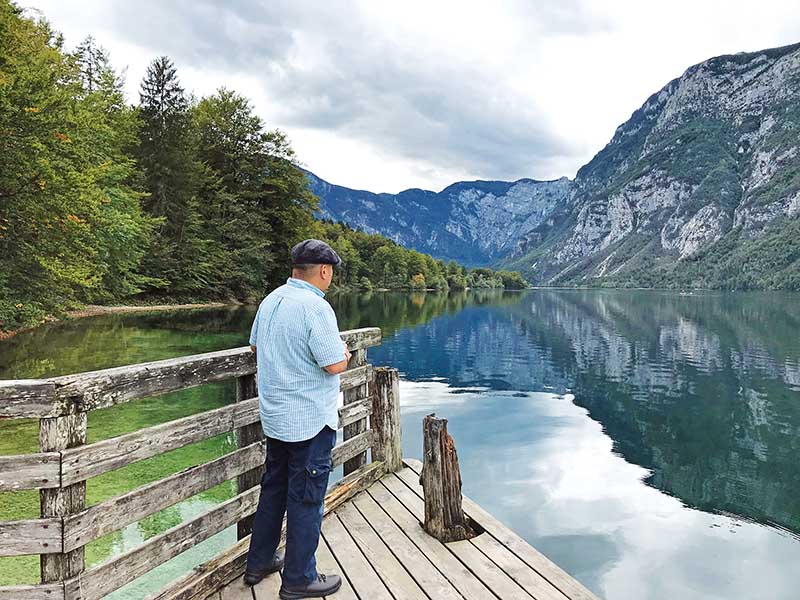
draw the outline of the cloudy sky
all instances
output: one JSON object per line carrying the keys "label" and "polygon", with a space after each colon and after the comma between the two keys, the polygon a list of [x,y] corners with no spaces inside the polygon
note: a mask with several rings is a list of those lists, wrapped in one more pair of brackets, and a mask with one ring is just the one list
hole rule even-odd
{"label": "cloudy sky", "polygon": [[184,88],[202,96],[224,85],[248,96],[269,127],[286,130],[303,164],[327,181],[355,188],[391,192],[413,187],[438,190],[457,180],[574,177],[576,170],[605,145],[617,127],[652,94],[693,64],[717,55],[774,47],[800,41],[799,0],[649,0],[456,0],[307,0],[17,0],[20,5],[42,13],[62,32],[70,49],[91,33],[110,52],[115,67],[126,68],[129,100],[138,101],[138,85],[151,58],[165,54],[175,61]]}

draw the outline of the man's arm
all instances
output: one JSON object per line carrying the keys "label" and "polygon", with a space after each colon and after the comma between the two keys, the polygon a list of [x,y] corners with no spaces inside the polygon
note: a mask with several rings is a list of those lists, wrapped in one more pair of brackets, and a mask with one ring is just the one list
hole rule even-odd
{"label": "man's arm", "polygon": [[329,305],[320,309],[309,311],[308,315],[309,321],[309,336],[308,341],[310,350],[318,365],[331,375],[337,375],[346,369],[350,354],[346,346],[339,336],[338,324],[333,310]]}
{"label": "man's arm", "polygon": [[345,359],[337,363],[323,367],[324,370],[330,374],[335,375],[341,373],[347,369],[347,365],[351,357],[351,354],[344,341],[342,341],[344,348],[345,355]]}

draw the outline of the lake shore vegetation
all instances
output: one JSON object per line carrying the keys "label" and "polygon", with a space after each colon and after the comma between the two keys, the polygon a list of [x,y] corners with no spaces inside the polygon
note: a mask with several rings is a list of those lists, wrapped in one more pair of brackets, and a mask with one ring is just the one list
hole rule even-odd
{"label": "lake shore vegetation", "polygon": [[66,50],[63,39],[42,17],[29,18],[14,2],[0,1],[0,332],[33,325],[88,305],[175,303],[212,301],[247,302],[257,300],[287,277],[289,249],[302,238],[317,237],[331,243],[345,260],[337,276],[335,290],[522,288],[527,284],[518,273],[467,268],[403,248],[387,238],[316,220],[318,202],[285,133],[268,127],[245,96],[223,87],[210,96],[196,98],[182,88],[175,65],[165,55],[152,61],[140,86],[139,103],[131,106],[125,99],[123,75],[112,66],[109,54],[89,36],[73,51]]}

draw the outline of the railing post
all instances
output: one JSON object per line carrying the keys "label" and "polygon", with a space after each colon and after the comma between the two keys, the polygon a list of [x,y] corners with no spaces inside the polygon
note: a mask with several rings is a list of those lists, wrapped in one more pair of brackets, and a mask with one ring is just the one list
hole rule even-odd
{"label": "railing post", "polygon": [[[356,387],[343,392],[343,404],[346,405],[367,398],[369,393],[368,384],[365,383]],[[343,427],[343,442],[367,430],[367,419],[365,418]],[[343,473],[345,476],[363,466],[367,463],[367,454],[366,451],[343,463]],[[348,369],[362,366],[366,364],[366,349],[355,349],[348,364]]]}
{"label": "railing post", "polygon": [[[40,419],[39,441],[42,452],[56,452],[87,444],[87,412],[82,412],[60,417]],[[86,482],[82,481],[69,486],[40,490],[40,501],[41,517],[63,517],[80,511],[85,508],[86,498]],[[40,555],[40,570],[42,583],[60,582],[76,576],[85,571],[84,548],[80,547],[69,552]]]}
{"label": "railing post", "polygon": [[383,461],[388,472],[399,471],[402,467],[402,443],[400,417],[399,384],[399,374],[396,368],[378,367],[374,369],[374,377],[372,381],[372,400],[373,410],[371,418],[371,425],[374,432],[373,459]]}
{"label": "railing post", "polygon": [[[236,429],[236,439],[238,448],[246,447],[265,438],[260,420],[254,423]],[[247,400],[257,396],[257,380],[256,373],[237,377],[236,384],[236,402]],[[237,477],[237,493],[241,493],[259,484],[264,470],[264,464],[258,467],[250,470]],[[254,515],[251,515],[237,522],[237,539],[242,539],[250,534],[252,530]]]}

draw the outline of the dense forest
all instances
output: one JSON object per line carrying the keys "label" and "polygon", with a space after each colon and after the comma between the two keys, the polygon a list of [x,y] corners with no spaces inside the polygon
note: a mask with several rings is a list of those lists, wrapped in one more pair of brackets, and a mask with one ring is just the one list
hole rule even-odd
{"label": "dense forest", "polygon": [[334,281],[337,289],[462,289],[466,287],[525,287],[519,273],[465,268],[401,247],[385,238],[314,219],[317,201],[284,132],[268,129],[247,98],[226,88],[198,100],[182,88],[175,66],[166,56],[153,59],[141,83],[138,105],[129,105],[123,92],[124,81],[104,49],[89,37],[73,51],[66,51],[63,40],[44,19],[28,19],[15,4],[0,0],[0,323],[0,331],[31,324],[86,303],[173,301],[216,299],[247,301],[257,299],[287,277],[289,248],[304,237],[327,240],[345,260]]}

